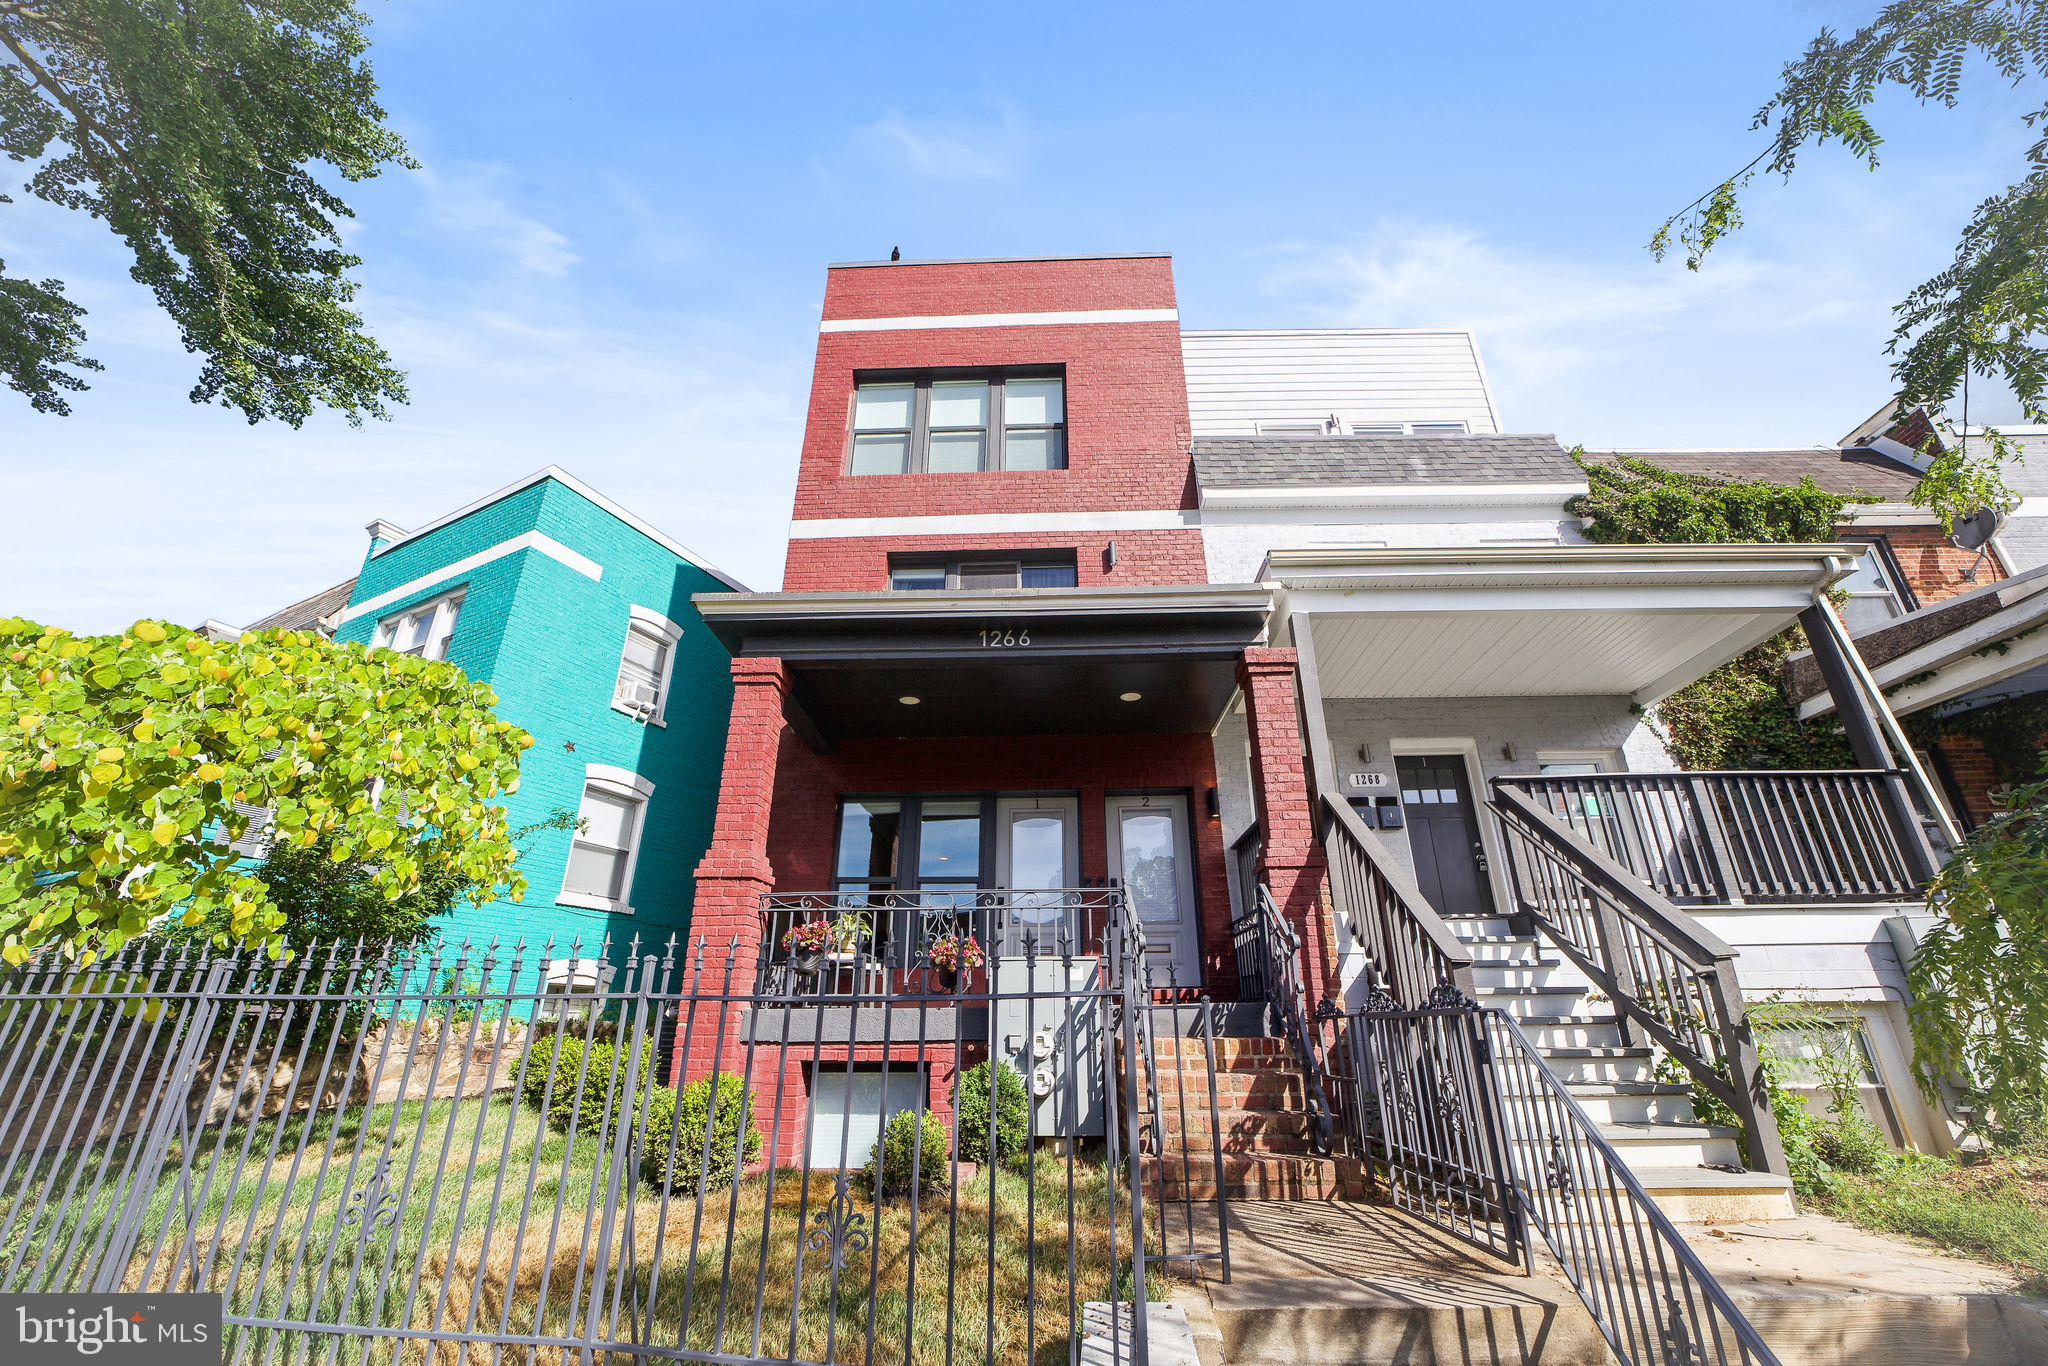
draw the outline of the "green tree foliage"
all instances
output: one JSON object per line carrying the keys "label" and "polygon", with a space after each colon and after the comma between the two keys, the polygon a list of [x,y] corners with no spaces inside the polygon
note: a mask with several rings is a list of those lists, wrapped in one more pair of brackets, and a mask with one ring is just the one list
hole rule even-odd
{"label": "green tree foliage", "polygon": [[[1749,163],[1671,216],[1656,231],[1649,246],[1660,261],[1676,245],[1694,271],[1719,242],[1742,226],[1741,196],[1759,173],[1790,177],[1805,149],[1834,142],[1875,170],[1883,141],[1870,116],[1876,101],[1894,91],[1951,109],[1960,102],[1966,80],[2036,88],[2048,74],[2048,0],[1898,0],[1850,35],[1824,29],[1799,59],[1784,66],[1780,87],[1758,111],[1752,127],[1766,135],[1766,144]],[[2001,376],[2021,401],[2031,422],[2048,422],[2048,167],[2048,102],[2023,116],[2034,134],[2018,182],[1974,207],[1949,266],[1911,292],[1894,310],[1895,328],[1888,347],[1902,407],[1939,407],[1962,388],[1969,373]],[[2009,499],[1995,467],[2007,448],[1986,442],[1973,463],[1956,454],[1928,474],[1916,496],[1949,523],[1956,516]]]}
{"label": "green tree foliage", "polygon": [[988,1163],[992,1149],[996,1160],[1007,1164],[1021,1155],[1029,1135],[1030,1109],[1023,1078],[1011,1064],[997,1060],[992,1081],[987,1060],[966,1071],[955,1085],[953,1099],[961,1162]]}
{"label": "green tree foliage", "polygon": [[[1821,490],[1808,479],[1789,485],[1672,472],[1635,458],[1593,463],[1578,449],[1572,454],[1586,473],[1589,493],[1573,500],[1568,510],[1588,520],[1587,538],[1601,544],[1699,543],[1822,543],[1832,541],[1848,507],[1857,500]],[[1803,633],[1796,626],[1659,701],[1655,715],[1674,756],[1686,769],[1765,768],[1832,768],[1853,766],[1853,756],[1836,723],[1801,724],[1785,686],[1787,657],[1805,647]]]}
{"label": "green tree foliage", "polygon": [[519,756],[533,740],[492,713],[496,694],[450,665],[284,631],[218,643],[183,628],[142,620],[120,635],[81,637],[18,619],[0,619],[0,959],[16,964],[48,946],[87,956],[109,952],[169,916],[190,927],[220,919],[226,938],[283,952],[282,915],[270,888],[229,847],[248,832],[251,808],[268,808],[283,845],[324,846],[335,863],[361,862],[376,890],[395,903],[433,872],[462,877],[473,900],[488,900],[499,887],[524,894],[504,810],[492,802],[517,785]]}
{"label": "green tree foliage", "polygon": [[[354,422],[405,399],[403,379],[353,310],[355,257],[342,249],[338,221],[352,212],[325,180],[329,170],[348,182],[374,177],[386,164],[412,165],[401,140],[387,128],[365,52],[367,19],[352,0],[188,0],[175,5],[131,0],[0,0],[0,153],[31,167],[26,192],[105,221],[133,255],[132,276],[150,290],[203,364],[191,399],[236,408],[252,422],[271,416],[298,426],[319,406],[335,408]],[[82,356],[82,312],[57,281],[0,277],[0,374],[38,410],[60,414],[95,363]]]}
{"label": "green tree foliage", "polygon": [[2042,754],[2038,779],[2002,793],[2002,812],[1976,829],[1931,885],[1928,903],[1939,919],[1923,937],[1908,976],[1913,996],[1908,1013],[1924,1085],[1932,1095],[1941,1077],[1959,1079],[1973,1101],[1973,1122],[1994,1138],[2040,1130],[2048,1121],[2048,754]]}

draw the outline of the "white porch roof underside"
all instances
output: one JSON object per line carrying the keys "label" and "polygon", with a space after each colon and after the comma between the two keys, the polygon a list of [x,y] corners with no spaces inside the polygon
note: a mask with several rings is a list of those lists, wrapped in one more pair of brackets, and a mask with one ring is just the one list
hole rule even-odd
{"label": "white porch roof underside", "polygon": [[1849,545],[1479,547],[1448,550],[1367,549],[1274,551],[1263,574],[1278,589],[1278,635],[1301,645],[1300,632],[1310,631],[1319,687],[1324,697],[1383,698],[1569,695],[1626,696],[1645,706],[1786,628],[1822,591],[1847,573],[1860,549]]}

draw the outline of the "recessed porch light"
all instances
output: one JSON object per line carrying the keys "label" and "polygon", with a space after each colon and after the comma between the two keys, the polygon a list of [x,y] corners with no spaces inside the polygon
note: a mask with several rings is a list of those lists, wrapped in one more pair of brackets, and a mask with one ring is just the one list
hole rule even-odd
{"label": "recessed porch light", "polygon": [[909,706],[914,706],[920,704],[921,698],[914,695],[903,695],[899,697],[899,701],[902,705]]}
{"label": "recessed porch light", "polygon": [[1128,691],[1120,694],[1120,700],[1127,702],[1135,702],[1141,700],[1143,695],[1141,692],[1133,691]]}

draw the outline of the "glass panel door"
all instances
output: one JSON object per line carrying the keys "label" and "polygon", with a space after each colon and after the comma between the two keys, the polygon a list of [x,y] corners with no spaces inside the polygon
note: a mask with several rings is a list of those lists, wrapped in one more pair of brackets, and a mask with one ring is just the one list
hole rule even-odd
{"label": "glass panel door", "polygon": [[[1001,948],[1006,952],[1023,952],[1023,931],[1037,931],[1040,952],[1061,952],[1057,929],[1061,918],[1059,890],[1073,887],[1078,881],[1078,827],[1075,799],[1056,797],[1012,797],[998,801],[997,834],[997,885],[1014,890],[1008,924],[1003,928]],[[1071,943],[1077,952],[1081,948],[1083,927],[1076,925]]]}
{"label": "glass panel door", "polygon": [[1111,874],[1120,879],[1145,932],[1148,959],[1155,987],[1195,988],[1201,984],[1199,945],[1191,862],[1187,841],[1187,805],[1184,797],[1147,795],[1109,798]]}

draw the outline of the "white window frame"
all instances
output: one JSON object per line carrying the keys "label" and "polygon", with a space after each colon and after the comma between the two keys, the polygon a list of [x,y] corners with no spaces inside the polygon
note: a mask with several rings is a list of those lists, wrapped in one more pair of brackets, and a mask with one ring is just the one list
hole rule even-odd
{"label": "white window frame", "polygon": [[[1897,620],[1914,610],[1903,579],[1903,568],[1895,565],[1887,544],[1882,538],[1856,539],[1864,549],[1859,564],[1869,566],[1881,587],[1874,589],[1852,587],[1853,578],[1846,578],[1834,586],[1846,599],[1838,614],[1851,631],[1879,629],[1883,625]],[[1884,602],[1890,606],[1890,612],[1885,621],[1850,625],[1848,614],[1849,603],[1859,600]]]}
{"label": "white window frame", "polygon": [[1614,749],[1592,748],[1544,748],[1536,751],[1534,759],[1538,773],[1546,764],[1594,764],[1596,773],[1624,772],[1619,751]]}
{"label": "white window frame", "polygon": [[[626,635],[622,641],[619,668],[615,678],[611,707],[637,721],[665,728],[665,708],[670,696],[679,644],[684,634],[684,628],[662,614],[634,604],[630,609]],[[621,694],[625,663],[624,652],[635,631],[659,641],[664,650],[661,676],[658,681],[655,701],[651,709],[638,708],[624,700]]]}
{"label": "white window frame", "polygon": [[466,596],[466,587],[445,593],[379,619],[373,643],[376,648],[392,649],[398,626],[401,622],[431,613],[425,644],[417,657],[437,662],[446,660],[454,629],[459,621],[459,610]]}
{"label": "white window frame", "polygon": [[[583,803],[593,789],[604,795],[634,802],[637,808],[625,853],[625,864],[620,884],[622,896],[617,899],[572,890],[568,887],[569,861],[565,858],[562,888],[555,901],[559,905],[625,915],[634,914],[630,899],[637,870],[637,861],[644,839],[647,816],[655,786],[652,782],[629,770],[610,765],[591,764],[586,766],[584,790],[579,797],[578,819],[583,817]],[[570,830],[571,850],[579,832]]]}

